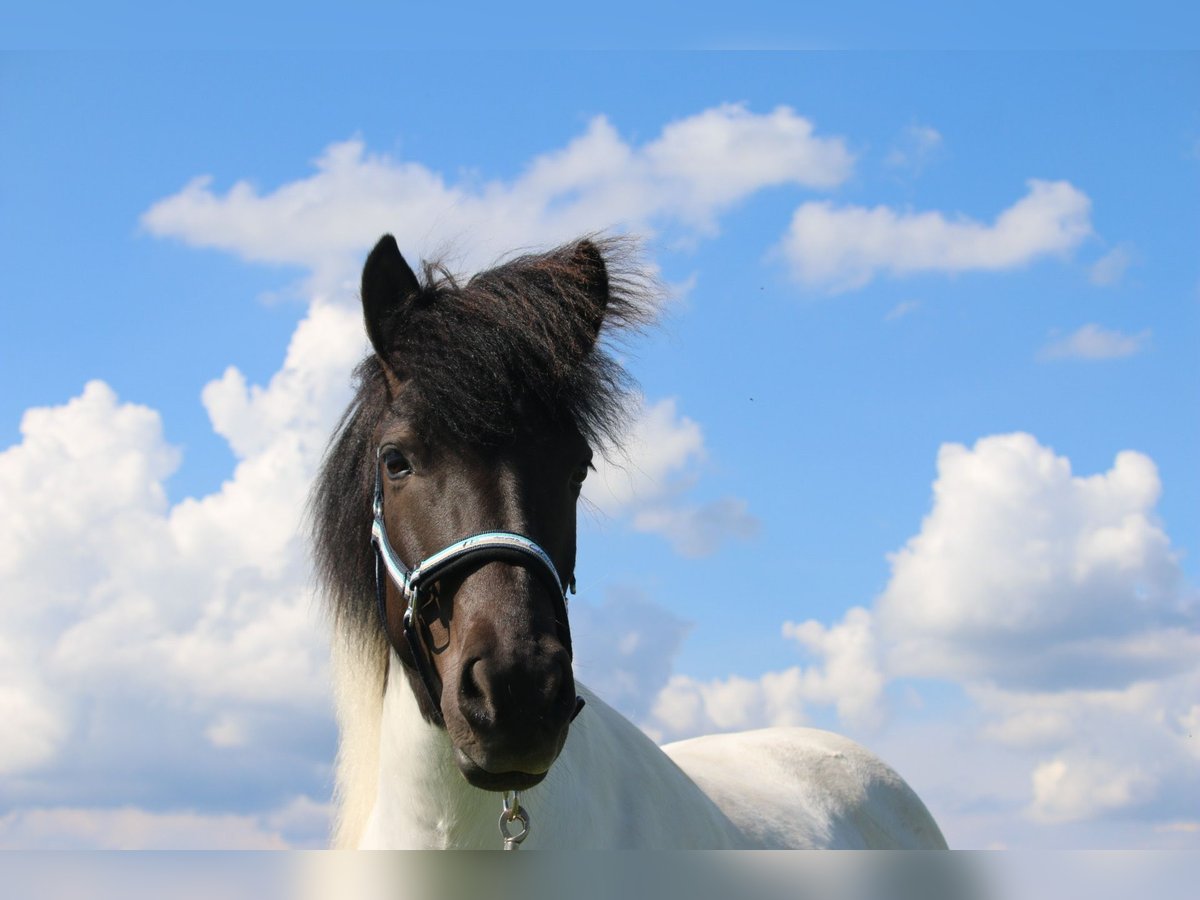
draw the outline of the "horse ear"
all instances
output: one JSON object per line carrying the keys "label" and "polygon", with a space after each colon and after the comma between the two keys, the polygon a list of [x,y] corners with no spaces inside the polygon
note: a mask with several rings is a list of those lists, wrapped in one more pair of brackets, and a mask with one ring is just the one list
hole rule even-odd
{"label": "horse ear", "polygon": [[606,264],[598,247],[590,239],[583,239],[576,244],[573,250],[571,264],[572,270],[578,273],[583,283],[588,304],[583,316],[588,332],[585,337],[586,343],[584,354],[589,353],[596,342],[606,313],[609,297],[609,282]]}
{"label": "horse ear", "polygon": [[388,359],[392,344],[391,338],[398,323],[400,313],[420,293],[420,285],[412,270],[401,254],[396,241],[391,234],[386,234],[378,242],[367,258],[362,275],[361,296],[366,331],[375,353],[389,371]]}

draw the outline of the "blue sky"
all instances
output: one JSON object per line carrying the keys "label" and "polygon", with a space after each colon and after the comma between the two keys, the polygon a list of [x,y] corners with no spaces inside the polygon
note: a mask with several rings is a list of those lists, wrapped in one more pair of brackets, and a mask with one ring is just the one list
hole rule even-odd
{"label": "blue sky", "polygon": [[[402,50],[379,52],[380,34],[407,24],[384,17],[358,50],[349,12],[325,27],[300,14],[273,38],[269,19],[247,19],[239,34],[301,49],[196,49],[219,42],[216,16],[157,53],[129,50],[120,10],[94,35],[64,27],[59,49],[0,56],[0,261],[7,275],[0,408],[1,670],[10,686],[0,703],[20,736],[0,758],[0,842],[12,846],[313,844],[322,840],[334,742],[322,634],[298,523],[304,491],[361,349],[353,284],[363,254],[384,229],[395,232],[409,258],[444,250],[467,270],[509,251],[600,229],[637,232],[672,293],[660,326],[623,350],[646,398],[622,464],[590,482],[574,614],[581,675],[662,740],[718,729],[804,721],[849,733],[880,752],[914,783],[957,846],[1196,847],[1200,809],[1197,431],[1199,64],[1195,54],[1104,51],[1105,34],[1067,30],[1068,53],[996,51],[982,28],[975,53],[883,50],[882,26],[800,22],[777,40],[833,47],[819,52],[723,52],[728,43],[771,44],[751,26],[723,37],[701,17],[673,51],[597,26],[592,44],[632,51],[481,50],[483,24],[465,24],[460,48],[420,50],[420,13]],[[1152,25],[1124,36],[1132,47],[1172,42]],[[940,40],[910,23],[913,47]]]}

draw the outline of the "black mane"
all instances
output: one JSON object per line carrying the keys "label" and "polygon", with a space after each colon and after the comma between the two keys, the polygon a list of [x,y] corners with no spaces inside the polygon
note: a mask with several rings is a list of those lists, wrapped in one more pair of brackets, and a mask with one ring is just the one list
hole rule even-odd
{"label": "black mane", "polygon": [[[594,447],[615,445],[625,420],[632,381],[600,342],[591,343],[598,312],[585,284],[594,273],[579,271],[581,241],[545,253],[520,256],[461,283],[439,263],[425,263],[420,291],[394,330],[387,365],[409,383],[403,412],[428,434],[481,446],[497,445],[510,437],[531,408],[550,421],[571,421]],[[335,620],[346,633],[383,650],[383,640],[374,608],[374,564],[370,543],[370,511],[374,477],[372,435],[389,408],[388,379],[380,360],[372,353],[355,368],[355,395],[334,432],[310,497],[309,510],[317,577],[328,594]],[[589,239],[603,260],[609,288],[600,337],[647,323],[653,316],[658,290],[628,239],[617,238]]]}

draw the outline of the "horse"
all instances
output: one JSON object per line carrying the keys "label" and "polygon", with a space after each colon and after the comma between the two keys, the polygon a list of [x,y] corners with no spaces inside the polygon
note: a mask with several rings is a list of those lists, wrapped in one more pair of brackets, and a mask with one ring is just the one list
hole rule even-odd
{"label": "horse", "polygon": [[315,569],[331,610],[334,699],[339,729],[333,843],[336,848],[516,848],[657,849],[712,848],[943,848],[946,842],[927,808],[900,776],[870,752],[844,737],[813,729],[778,728],[697,738],[661,747],[573,677],[567,594],[575,587],[576,507],[596,449],[614,446],[627,419],[633,382],[605,345],[653,318],[655,286],[628,239],[593,235],[545,252],[520,255],[463,281],[439,264],[425,263],[419,280],[389,234],[368,254],[362,274],[361,301],[370,352],[355,370],[355,394],[331,439],[309,500]]}

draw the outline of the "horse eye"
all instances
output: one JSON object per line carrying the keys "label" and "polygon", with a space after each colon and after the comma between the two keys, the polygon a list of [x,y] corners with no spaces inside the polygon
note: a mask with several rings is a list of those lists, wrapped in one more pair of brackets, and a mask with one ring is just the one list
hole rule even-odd
{"label": "horse eye", "polygon": [[411,465],[405,456],[397,448],[389,447],[384,450],[382,454],[383,463],[387,476],[392,479],[397,479],[411,473]]}

